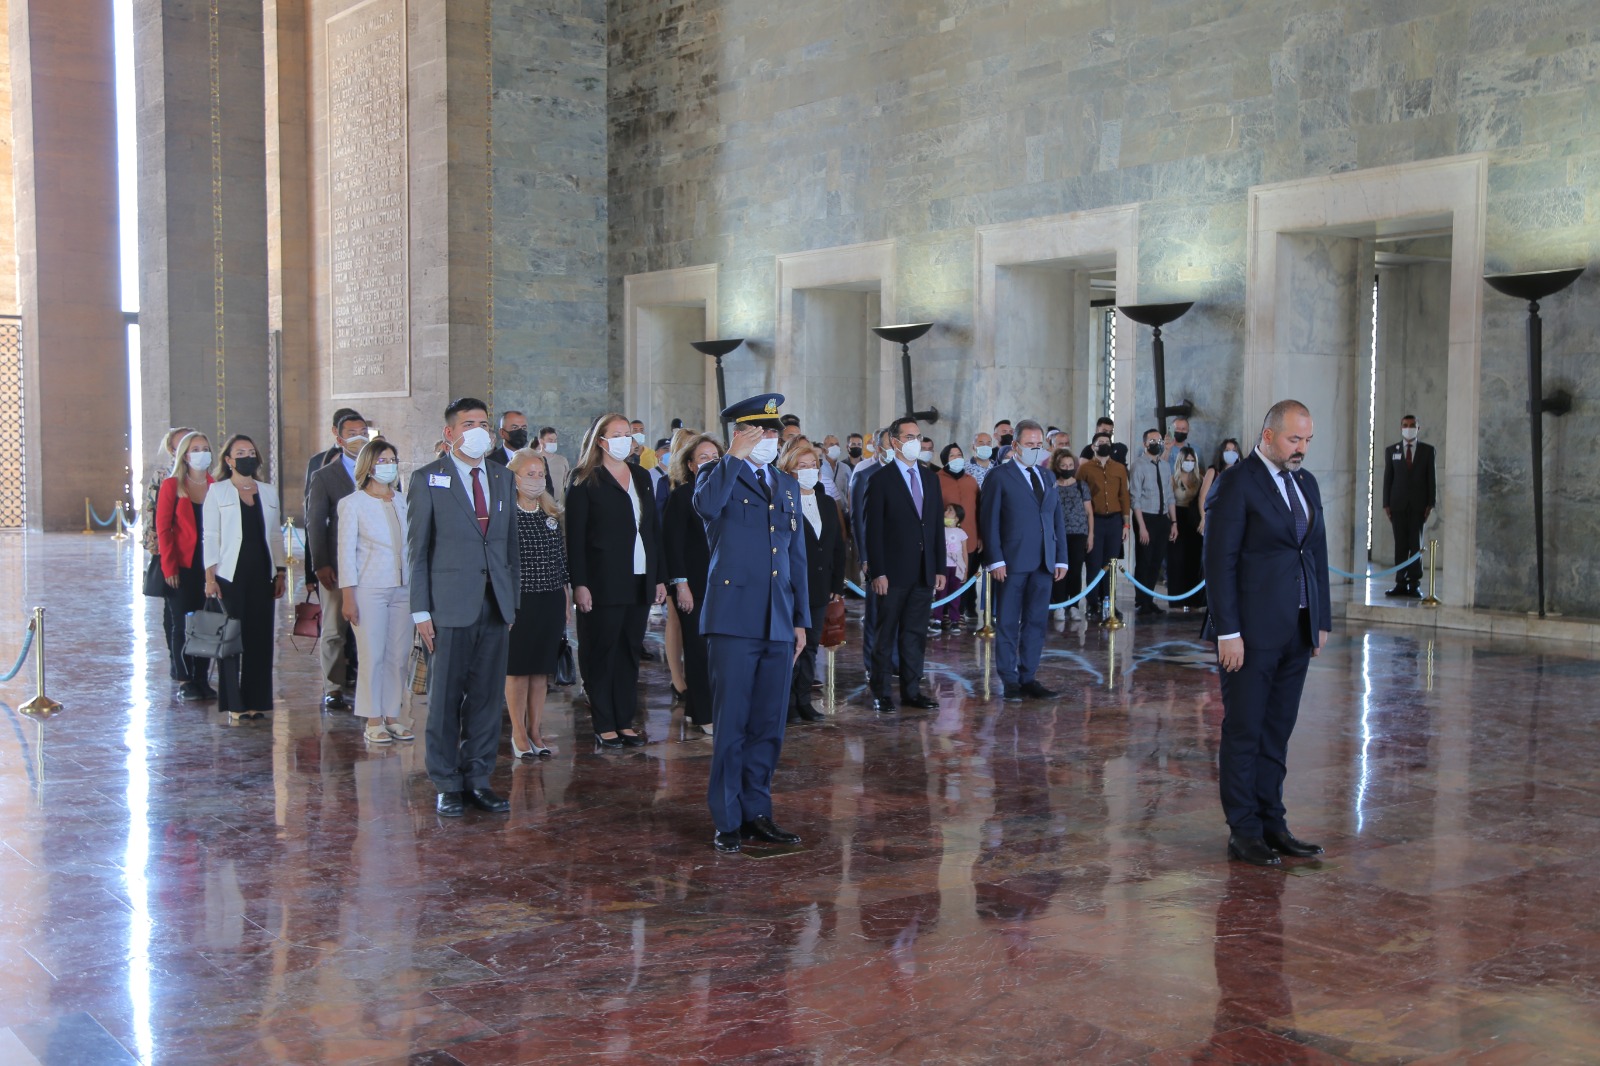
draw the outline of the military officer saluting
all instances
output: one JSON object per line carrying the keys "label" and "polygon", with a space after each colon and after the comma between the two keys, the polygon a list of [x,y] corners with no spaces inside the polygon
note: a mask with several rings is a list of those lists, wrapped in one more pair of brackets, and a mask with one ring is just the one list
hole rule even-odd
{"label": "military officer saluting", "polygon": [[731,405],[722,412],[722,420],[737,425],[727,454],[719,461],[701,468],[692,500],[705,524],[711,557],[700,627],[707,644],[715,740],[707,797],[715,827],[714,848],[720,852],[738,852],[745,839],[792,846],[801,840],[773,823],[770,788],[783,741],[793,666],[810,622],[799,482],[771,466],[779,451],[781,394],[763,394]]}

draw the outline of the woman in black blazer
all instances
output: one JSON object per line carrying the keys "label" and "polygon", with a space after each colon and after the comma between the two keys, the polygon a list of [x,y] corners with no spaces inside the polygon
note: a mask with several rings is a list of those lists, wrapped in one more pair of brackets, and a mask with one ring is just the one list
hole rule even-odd
{"label": "woman in black blazer", "polygon": [[666,592],[661,576],[659,527],[649,473],[625,461],[634,446],[627,417],[611,412],[598,419],[585,440],[566,501],[568,565],[577,617],[579,666],[590,703],[597,749],[644,746],[646,738],[634,729],[640,652],[650,605],[664,603]]}
{"label": "woman in black blazer", "polygon": [[708,577],[710,554],[704,523],[693,507],[693,494],[699,469],[720,460],[723,449],[712,436],[700,434],[674,453],[670,474],[673,487],[664,513],[663,534],[666,568],[682,637],[685,683],[685,713],[691,725],[704,734],[712,734],[711,696],[706,641],[700,630],[700,614]]}
{"label": "woman in black blazer", "polygon": [[777,462],[777,468],[796,477],[801,487],[801,509],[806,541],[808,588],[811,625],[807,630],[805,644],[795,663],[792,675],[789,721],[817,721],[826,717],[813,707],[811,694],[815,679],[819,642],[827,603],[843,599],[846,558],[841,515],[833,499],[816,488],[821,466],[821,454],[804,436],[791,440]]}

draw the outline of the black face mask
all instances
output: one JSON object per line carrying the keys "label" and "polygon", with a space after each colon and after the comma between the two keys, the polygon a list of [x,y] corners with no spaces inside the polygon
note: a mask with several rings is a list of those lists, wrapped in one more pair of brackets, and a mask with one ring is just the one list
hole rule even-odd
{"label": "black face mask", "polygon": [[1147,453],[1153,456],[1160,455],[1163,450],[1162,444],[1158,441],[1152,441],[1146,445]]}
{"label": "black face mask", "polygon": [[1095,454],[1102,457],[1109,457],[1112,453],[1112,445],[1105,443],[1096,445]]}
{"label": "black face mask", "polygon": [[528,429],[524,428],[505,431],[505,443],[508,448],[514,451],[527,447],[529,439]]}
{"label": "black face mask", "polygon": [[1013,442],[1013,434],[1008,433],[1006,434],[1002,434],[999,438],[999,445],[1002,447],[1009,447]]}
{"label": "black face mask", "polygon": [[1058,480],[1071,480],[1075,475],[1074,469],[1070,468],[1062,468],[1057,471]]}
{"label": "black face mask", "polygon": [[1188,432],[1176,431],[1173,434],[1173,438],[1176,443],[1184,443],[1188,437]]}
{"label": "black face mask", "polygon": [[253,477],[259,469],[260,463],[259,457],[253,456],[236,458],[232,462],[233,468],[240,474],[247,477]]}
{"label": "black face mask", "polygon": [[863,452],[862,446],[851,446],[848,450],[849,457],[853,459],[859,459]]}

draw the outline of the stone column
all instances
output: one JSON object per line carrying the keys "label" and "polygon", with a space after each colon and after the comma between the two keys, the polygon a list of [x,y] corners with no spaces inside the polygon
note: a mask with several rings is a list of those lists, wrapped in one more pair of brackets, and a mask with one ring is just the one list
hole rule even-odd
{"label": "stone column", "polygon": [[[120,309],[113,39],[110,12],[104,0],[9,0],[9,20],[12,72],[17,253],[24,332],[27,524],[32,529],[81,529],[85,496],[103,513],[126,495],[129,419],[125,330]],[[92,462],[85,453],[86,428],[98,446]]]}
{"label": "stone column", "polygon": [[[225,435],[245,432],[268,455],[274,431],[268,364],[263,7],[259,0],[134,0],[139,188],[142,389],[147,455],[168,424],[191,425],[208,433],[219,448]],[[278,480],[270,466],[262,477]]]}

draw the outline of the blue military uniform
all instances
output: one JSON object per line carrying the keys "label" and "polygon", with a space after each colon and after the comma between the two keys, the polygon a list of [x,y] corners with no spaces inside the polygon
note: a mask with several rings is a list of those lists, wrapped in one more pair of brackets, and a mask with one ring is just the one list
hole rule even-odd
{"label": "blue military uniform", "polygon": [[[795,648],[795,630],[810,627],[805,547],[798,481],[768,465],[759,474],[751,461],[728,456],[700,470],[692,502],[705,524],[711,555],[700,630],[706,636],[714,727],[714,748],[708,791],[709,805],[718,834],[738,833],[756,819],[771,819],[770,786],[783,741]],[[776,426],[781,395],[758,396],[726,408],[722,420],[761,427]]]}

